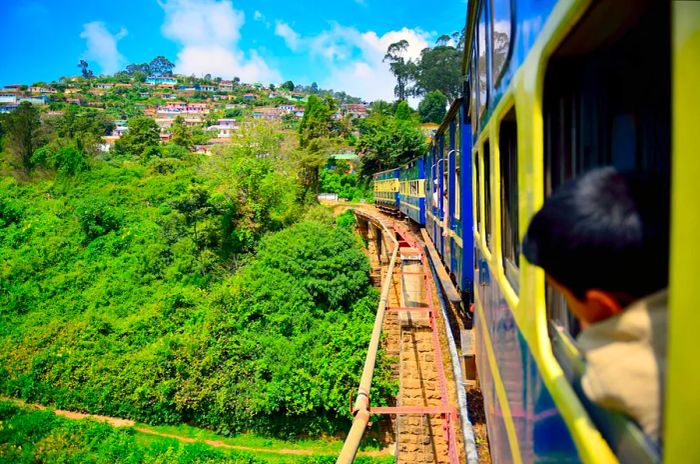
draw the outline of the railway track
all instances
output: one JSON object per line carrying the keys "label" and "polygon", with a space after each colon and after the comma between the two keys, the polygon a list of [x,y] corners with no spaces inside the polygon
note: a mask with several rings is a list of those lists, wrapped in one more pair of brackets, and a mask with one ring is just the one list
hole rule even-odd
{"label": "railway track", "polygon": [[[382,282],[383,293],[377,317],[384,337],[383,345],[376,347],[397,360],[394,370],[400,385],[395,407],[373,407],[367,399],[370,387],[361,384],[355,404],[356,415],[353,428],[358,426],[365,408],[369,413],[390,415],[395,436],[395,454],[397,462],[408,464],[467,462],[463,430],[466,414],[460,415],[457,384],[447,340],[447,326],[439,308],[438,288],[435,284],[428,257],[419,234],[406,228],[404,224],[368,206],[355,209],[359,231],[367,241],[373,276]],[[352,431],[338,462],[350,462],[354,437]],[[458,372],[457,379],[462,383],[462,375]]]}

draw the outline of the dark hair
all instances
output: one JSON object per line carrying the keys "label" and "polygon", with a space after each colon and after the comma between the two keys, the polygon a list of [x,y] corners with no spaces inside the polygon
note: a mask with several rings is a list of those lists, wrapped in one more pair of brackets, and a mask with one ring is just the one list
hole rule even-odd
{"label": "dark hair", "polygon": [[666,287],[668,282],[669,238],[669,186],[662,180],[646,175],[619,172],[612,168],[604,168],[591,171],[564,184],[546,200],[544,206],[532,219],[523,242],[523,253],[530,262],[543,268],[549,275],[582,300],[587,290],[596,289],[627,294],[635,298],[640,298]]}

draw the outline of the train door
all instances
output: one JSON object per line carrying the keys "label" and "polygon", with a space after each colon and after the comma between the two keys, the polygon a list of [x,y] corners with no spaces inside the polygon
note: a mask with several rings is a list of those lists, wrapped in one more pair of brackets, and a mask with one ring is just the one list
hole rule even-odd
{"label": "train door", "polygon": [[465,98],[460,107],[460,118],[458,126],[459,130],[456,140],[459,145],[457,153],[455,177],[456,181],[455,190],[455,202],[456,206],[455,222],[458,226],[458,234],[461,239],[462,254],[461,259],[461,270],[459,282],[459,286],[462,292],[471,294],[473,278],[473,262],[474,258],[473,237],[472,202],[471,198],[472,186],[471,157],[472,149],[471,126],[468,122],[468,104]]}
{"label": "train door", "polygon": [[446,187],[445,182],[447,173],[445,159],[445,146],[444,133],[439,135],[438,140],[438,149],[436,167],[437,165],[437,189],[436,193],[437,199],[437,208],[438,210],[436,218],[436,246],[441,256],[444,256],[445,249],[444,242],[443,228],[445,217],[445,206],[446,208],[444,192]]}

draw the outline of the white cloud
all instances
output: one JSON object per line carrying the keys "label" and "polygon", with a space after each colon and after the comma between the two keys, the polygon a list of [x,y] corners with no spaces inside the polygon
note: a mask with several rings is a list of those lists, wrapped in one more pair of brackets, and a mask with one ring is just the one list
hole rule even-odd
{"label": "white cloud", "polygon": [[296,32],[287,24],[281,21],[276,21],[275,32],[274,30],[275,35],[279,36],[283,38],[288,48],[293,51],[297,51],[301,44],[301,40],[300,35]]}
{"label": "white cloud", "polygon": [[380,35],[373,31],[362,32],[354,28],[335,24],[330,29],[311,37],[301,37],[284,23],[278,21],[278,25],[284,25],[293,33],[288,35],[294,38],[293,42],[276,30],[277,35],[282,36],[291,50],[308,49],[311,55],[323,59],[330,68],[330,73],[318,84],[323,88],[331,88],[344,91],[351,95],[361,97],[367,100],[375,100],[380,99],[393,100],[394,96],[393,91],[396,84],[395,78],[390,71],[389,64],[382,61],[390,44],[406,39],[409,45],[403,56],[408,59],[419,58],[421,50],[427,47],[431,35],[418,29],[403,28],[396,31],[390,31]]}
{"label": "white cloud", "polygon": [[263,20],[264,18],[263,14],[258,10],[255,10],[254,15],[254,20],[259,21]]}
{"label": "white cloud", "polygon": [[85,59],[95,61],[100,67],[103,74],[112,74],[120,70],[125,63],[125,59],[117,49],[117,42],[128,34],[127,30],[122,27],[118,33],[112,34],[108,31],[104,23],[99,21],[93,21],[83,25],[83,30],[79,36],[87,41],[87,49],[84,55]]}
{"label": "white cloud", "polygon": [[175,73],[200,75],[209,74],[226,78],[238,77],[245,82],[259,81],[264,82],[277,82],[281,80],[279,73],[273,69],[253,50],[246,53],[238,47],[240,32],[245,20],[244,13],[233,8],[231,0],[166,0],[159,3],[166,15],[162,30],[164,36],[180,43],[182,48],[177,57],[175,69]]}

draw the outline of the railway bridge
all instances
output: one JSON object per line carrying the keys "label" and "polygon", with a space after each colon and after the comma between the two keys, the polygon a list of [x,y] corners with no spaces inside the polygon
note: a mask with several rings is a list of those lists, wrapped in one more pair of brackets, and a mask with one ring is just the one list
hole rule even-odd
{"label": "railway bridge", "polygon": [[[372,269],[372,280],[382,291],[361,381],[351,405],[354,416],[352,427],[337,463],[351,463],[372,415],[389,415],[394,436],[396,462],[403,463],[478,462],[474,430],[468,409],[466,390],[475,383],[471,380],[473,351],[470,344],[471,332],[465,329],[459,314],[459,296],[441,267],[434,260],[438,258],[429,240],[425,240],[410,224],[383,214],[368,205],[354,210],[358,233],[365,238]],[[379,350],[394,360],[393,372],[399,383],[399,391],[394,404],[385,408],[372,405],[371,385],[375,362]]]}

